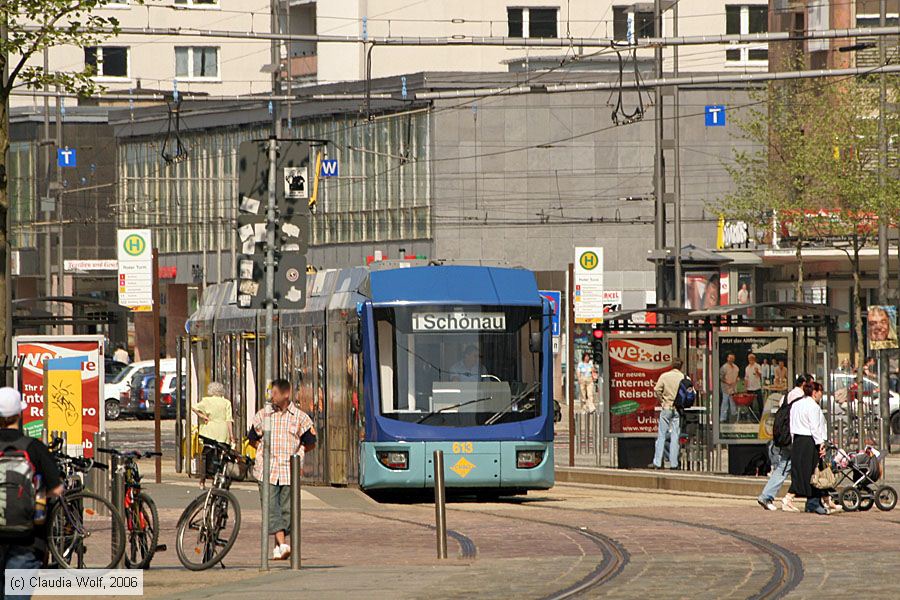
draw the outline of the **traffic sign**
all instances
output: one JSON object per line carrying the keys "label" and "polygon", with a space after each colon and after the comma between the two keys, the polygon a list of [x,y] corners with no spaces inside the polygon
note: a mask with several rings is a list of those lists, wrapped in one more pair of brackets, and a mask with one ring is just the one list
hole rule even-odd
{"label": "traffic sign", "polygon": [[708,127],[724,127],[726,124],[726,107],[723,105],[707,105],[705,108],[705,125]]}
{"label": "traffic sign", "polygon": [[154,275],[152,265],[152,238],[150,229],[120,229],[117,233],[118,282],[119,304],[127,306],[136,311],[143,311],[150,310],[153,304],[153,296],[152,292]]}
{"label": "traffic sign", "polygon": [[575,318],[575,323],[598,323],[603,321],[603,247],[577,247],[575,254],[574,279],[575,288],[573,295]]}
{"label": "traffic sign", "polygon": [[323,159],[322,162],[320,172],[320,177],[326,178],[339,176],[339,167],[337,159]]}
{"label": "traffic sign", "polygon": [[64,168],[77,166],[77,156],[76,149],[66,147],[57,149],[57,162],[59,167]]}

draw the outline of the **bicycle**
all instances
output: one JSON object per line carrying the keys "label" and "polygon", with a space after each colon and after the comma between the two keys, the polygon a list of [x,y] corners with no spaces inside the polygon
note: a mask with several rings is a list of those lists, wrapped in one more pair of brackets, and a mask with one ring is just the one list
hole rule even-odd
{"label": "bicycle", "polygon": [[221,562],[233,546],[238,536],[241,519],[240,509],[237,499],[229,490],[231,482],[246,480],[250,460],[226,444],[206,441],[204,445],[210,449],[209,457],[215,468],[212,486],[188,505],[179,518],[176,537],[176,547],[178,558],[184,567],[193,571],[205,570]]}
{"label": "bicycle", "polygon": [[68,456],[62,450],[62,440],[57,438],[49,448],[63,475],[63,493],[53,501],[48,513],[48,545],[51,556],[60,567],[70,569],[110,569],[115,567],[122,558],[125,547],[125,528],[123,518],[110,502],[83,488],[82,476],[93,468],[108,469],[107,465],[85,458]]}
{"label": "bicycle", "polygon": [[126,568],[147,569],[156,551],[162,548],[158,545],[159,531],[158,511],[155,503],[150,496],[142,491],[140,474],[137,461],[143,458],[161,456],[161,452],[147,452],[143,453],[136,451],[123,452],[109,448],[97,448],[98,452],[114,455],[124,460],[123,473],[125,489],[124,500],[124,518],[126,527],[127,545],[125,559]]}

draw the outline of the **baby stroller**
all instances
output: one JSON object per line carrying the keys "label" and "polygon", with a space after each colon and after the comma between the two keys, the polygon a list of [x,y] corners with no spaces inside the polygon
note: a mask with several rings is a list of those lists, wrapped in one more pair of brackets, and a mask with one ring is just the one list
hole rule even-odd
{"label": "baby stroller", "polygon": [[883,457],[880,452],[870,445],[861,452],[849,453],[831,444],[829,448],[833,451],[831,465],[837,477],[835,491],[831,494],[843,507],[846,512],[871,510],[873,504],[883,511],[890,511],[896,506],[898,497],[895,489],[890,486],[877,484],[883,473]]}

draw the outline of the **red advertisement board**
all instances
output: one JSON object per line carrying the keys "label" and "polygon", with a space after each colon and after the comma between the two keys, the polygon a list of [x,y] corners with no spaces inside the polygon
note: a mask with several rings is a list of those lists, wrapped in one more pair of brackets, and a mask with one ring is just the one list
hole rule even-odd
{"label": "red advertisement board", "polygon": [[654,387],[660,375],[670,369],[674,354],[674,339],[669,336],[611,336],[608,343],[608,387],[610,435],[637,436],[656,433],[658,425],[657,401],[655,396]]}
{"label": "red advertisement board", "polygon": [[93,457],[92,439],[95,432],[102,431],[103,421],[101,398],[104,362],[103,355],[104,344],[102,336],[19,336],[14,339],[15,355],[21,359],[21,372],[16,384],[20,389],[27,407],[23,414],[23,427],[26,433],[33,437],[40,437],[44,424],[43,361],[49,359],[67,357],[86,356],[87,360],[82,363],[83,448],[84,456]]}

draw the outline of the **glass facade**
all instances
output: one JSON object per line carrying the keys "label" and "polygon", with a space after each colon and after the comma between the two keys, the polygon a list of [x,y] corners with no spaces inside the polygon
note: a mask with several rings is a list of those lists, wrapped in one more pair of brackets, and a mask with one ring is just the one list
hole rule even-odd
{"label": "glass facade", "polygon": [[35,221],[37,207],[36,190],[36,144],[29,142],[11,142],[7,166],[9,175],[8,187],[9,203],[9,219],[11,224],[10,243],[12,248],[34,247],[37,243],[35,230],[32,225]]}
{"label": "glass facade", "polygon": [[[312,220],[311,241],[312,245],[419,239],[431,237],[429,169],[429,113],[422,112],[393,115],[361,122],[356,115],[307,120],[285,128],[284,137],[329,140],[328,158],[338,160],[340,176],[320,180],[317,211]],[[122,139],[119,144],[119,226],[156,228],[160,253],[181,253],[231,247],[238,194],[236,165],[238,145],[244,140],[268,138],[269,126],[256,125],[241,128],[233,127],[181,133],[180,137],[188,152],[187,159],[167,165],[160,156],[164,134],[154,138]]]}

